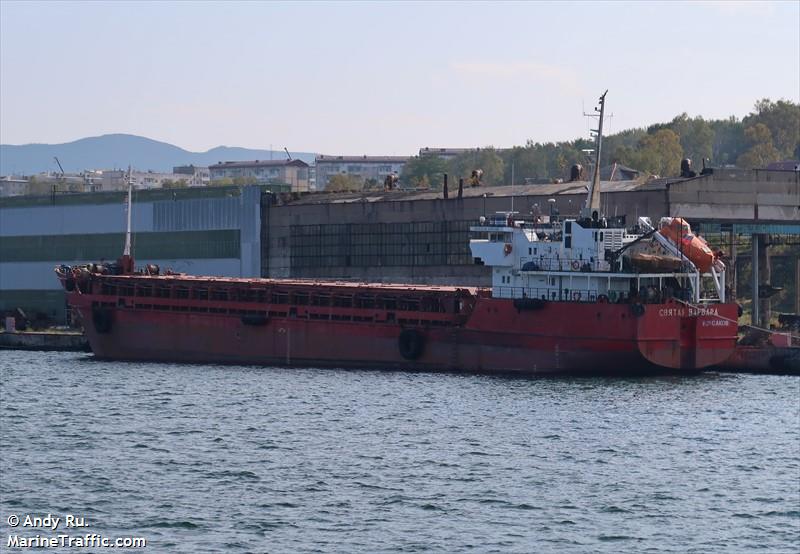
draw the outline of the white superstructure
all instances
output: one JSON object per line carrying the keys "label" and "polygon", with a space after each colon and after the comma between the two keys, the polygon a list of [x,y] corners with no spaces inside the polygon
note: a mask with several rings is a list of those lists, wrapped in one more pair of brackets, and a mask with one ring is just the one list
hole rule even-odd
{"label": "white superstructure", "polygon": [[[471,227],[474,237],[469,244],[475,261],[492,267],[493,296],[504,298],[534,298],[553,301],[653,301],[668,297],[674,297],[695,303],[724,301],[724,267],[720,262],[707,274],[701,274],[694,264],[665,237],[653,229],[646,218],[640,218],[638,232],[628,232],[623,225],[613,226],[605,221],[567,219],[563,221],[541,222],[523,218],[515,213],[499,213],[489,218],[482,217],[479,225]],[[640,261],[630,254],[650,251],[680,267],[675,271],[641,271]],[[704,290],[708,278],[712,286]]]}

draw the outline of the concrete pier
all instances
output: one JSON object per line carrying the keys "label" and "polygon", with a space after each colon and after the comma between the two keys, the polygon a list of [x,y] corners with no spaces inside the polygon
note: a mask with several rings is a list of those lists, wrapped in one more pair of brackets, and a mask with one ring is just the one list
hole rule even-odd
{"label": "concrete pier", "polygon": [[82,333],[24,332],[0,332],[0,349],[23,350],[90,352],[88,342]]}

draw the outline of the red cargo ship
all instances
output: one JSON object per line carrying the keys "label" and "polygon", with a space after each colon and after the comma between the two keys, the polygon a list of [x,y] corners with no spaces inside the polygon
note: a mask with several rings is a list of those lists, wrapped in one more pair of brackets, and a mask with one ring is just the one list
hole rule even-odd
{"label": "red cargo ship", "polygon": [[[560,221],[526,218],[510,213],[481,218],[470,244],[475,260],[492,267],[492,289],[286,280],[199,277],[171,274],[161,275],[154,265],[136,273],[127,238],[124,256],[115,264],[55,268],[71,307],[81,320],[94,355],[100,359],[491,372],[513,372],[531,374],[600,374],[702,369],[725,361],[733,352],[737,338],[738,305],[724,301],[724,267],[718,259],[703,274],[681,248],[653,227],[646,218],[640,218],[636,232],[627,231],[622,221],[606,221],[599,213],[599,172],[597,163],[582,217]],[[669,271],[654,272],[653,261],[666,260]],[[601,102],[597,152],[601,146],[604,93]]]}

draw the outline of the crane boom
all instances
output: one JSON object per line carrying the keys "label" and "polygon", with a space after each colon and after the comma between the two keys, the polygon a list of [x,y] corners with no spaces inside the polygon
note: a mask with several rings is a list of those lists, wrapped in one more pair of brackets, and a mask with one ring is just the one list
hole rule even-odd
{"label": "crane boom", "polygon": [[58,166],[61,172],[61,176],[63,177],[65,173],[65,172],[58,158],[54,156],[54,159]]}

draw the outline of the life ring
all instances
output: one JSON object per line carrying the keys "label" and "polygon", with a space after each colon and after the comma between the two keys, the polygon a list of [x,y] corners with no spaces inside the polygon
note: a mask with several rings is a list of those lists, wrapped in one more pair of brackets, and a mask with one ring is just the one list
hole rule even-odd
{"label": "life ring", "polygon": [[507,243],[504,246],[504,255],[509,255],[512,251],[513,248],[512,245],[513,244]]}
{"label": "life ring", "polygon": [[572,297],[573,301],[580,301],[581,297],[581,293],[579,292],[573,292]]}
{"label": "life ring", "polygon": [[576,271],[580,268],[580,264],[577,260],[573,260],[571,264],[572,269]]}
{"label": "life ring", "polygon": [[420,357],[424,348],[424,337],[418,331],[411,329],[403,329],[399,335],[398,344],[401,356],[407,360],[415,360]]}

